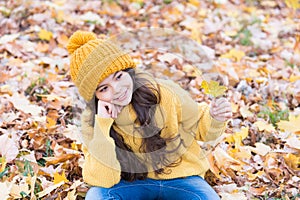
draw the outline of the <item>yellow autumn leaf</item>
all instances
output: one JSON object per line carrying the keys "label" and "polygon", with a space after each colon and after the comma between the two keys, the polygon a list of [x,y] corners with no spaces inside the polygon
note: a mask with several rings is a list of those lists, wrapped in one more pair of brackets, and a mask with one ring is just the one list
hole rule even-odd
{"label": "yellow autumn leaf", "polygon": [[216,98],[217,97],[224,95],[224,94],[227,89],[227,87],[225,86],[220,86],[218,82],[212,80],[208,82],[204,80],[203,82],[202,80],[201,86],[204,90],[204,93],[207,94],[211,95]]}
{"label": "yellow autumn leaf", "polygon": [[243,140],[248,136],[249,132],[249,127],[242,127],[241,131],[239,132],[237,132],[233,134],[226,138],[226,141],[230,143],[235,143],[235,148],[239,148],[242,144],[242,140]]}
{"label": "yellow autumn leaf", "polygon": [[283,120],[279,121],[277,124],[279,129],[282,130],[293,133],[300,134],[300,116],[299,114],[296,118],[296,116],[290,115],[289,117],[289,121]]}
{"label": "yellow autumn leaf", "polygon": [[268,122],[262,121],[258,121],[253,124],[260,130],[258,131],[264,131],[271,132],[275,131],[275,129],[273,125],[271,124],[266,123]]}
{"label": "yellow autumn leaf", "polygon": [[255,147],[250,147],[250,150],[255,153],[259,155],[264,156],[268,154],[271,150],[270,146],[264,144],[259,142],[255,143],[255,145],[257,147],[253,148]]}
{"label": "yellow autumn leaf", "polygon": [[228,168],[230,168],[237,171],[242,169],[241,163],[240,161],[235,159],[229,155],[226,151],[221,148],[222,147],[217,146],[213,153],[213,156],[215,160],[215,163],[219,169],[224,170],[223,173],[225,173],[225,170]]}
{"label": "yellow autumn leaf", "polygon": [[290,82],[295,82],[299,80],[300,80],[300,75],[296,76],[293,74],[292,74],[289,79]]}
{"label": "yellow autumn leaf", "polygon": [[39,33],[38,32],[38,37],[42,40],[44,40],[49,41],[53,36],[52,32],[48,31],[44,29],[41,29]]}
{"label": "yellow autumn leaf", "polygon": [[0,172],[1,173],[5,170],[7,162],[6,161],[5,157],[0,157],[0,165],[1,163]]}
{"label": "yellow autumn leaf", "polygon": [[286,5],[290,8],[292,8],[296,10],[296,9],[300,9],[300,4],[299,0],[285,0]]}
{"label": "yellow autumn leaf", "polygon": [[56,120],[52,119],[54,118],[46,117],[46,125],[47,129],[51,129],[50,128],[55,126],[56,124]]}
{"label": "yellow autumn leaf", "polygon": [[288,166],[295,170],[300,170],[300,157],[296,155],[290,153],[286,155],[284,155],[284,159]]}
{"label": "yellow autumn leaf", "polygon": [[244,106],[242,107],[241,107],[239,111],[240,111],[240,115],[241,114],[243,118],[253,117],[254,116],[254,112],[253,114],[249,109],[248,106]]}
{"label": "yellow autumn leaf", "polygon": [[201,6],[200,5],[200,1],[196,0],[190,0],[187,2],[197,7]]}
{"label": "yellow autumn leaf", "polygon": [[61,175],[57,172],[54,173],[54,178],[53,183],[56,184],[57,184],[63,181],[65,183],[70,181],[66,178],[65,172],[63,170],[63,173]]}
{"label": "yellow autumn leaf", "polygon": [[260,178],[266,173],[262,170],[260,171],[256,172],[258,173],[247,172],[246,174],[248,175],[248,179],[251,181],[255,180],[258,176]]}
{"label": "yellow autumn leaf", "polygon": [[245,56],[245,53],[242,51],[235,49],[231,49],[229,52],[222,55],[221,54],[221,58],[226,58],[233,59],[238,62]]}

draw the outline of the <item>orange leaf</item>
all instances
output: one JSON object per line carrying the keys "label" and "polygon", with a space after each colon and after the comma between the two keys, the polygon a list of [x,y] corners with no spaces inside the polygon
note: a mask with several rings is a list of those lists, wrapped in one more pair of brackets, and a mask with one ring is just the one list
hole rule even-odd
{"label": "orange leaf", "polygon": [[54,119],[50,117],[46,117],[46,125],[47,129],[49,129],[55,126],[56,124],[56,120],[54,120]]}

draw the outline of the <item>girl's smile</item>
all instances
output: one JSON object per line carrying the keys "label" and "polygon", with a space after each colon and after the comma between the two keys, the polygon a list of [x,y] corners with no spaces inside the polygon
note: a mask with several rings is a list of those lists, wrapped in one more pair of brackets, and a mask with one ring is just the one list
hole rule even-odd
{"label": "girl's smile", "polygon": [[96,96],[99,100],[122,106],[124,106],[128,105],[131,101],[133,90],[133,81],[131,77],[128,72],[123,71],[119,71],[113,74],[112,74],[102,81],[97,87],[95,94]]}

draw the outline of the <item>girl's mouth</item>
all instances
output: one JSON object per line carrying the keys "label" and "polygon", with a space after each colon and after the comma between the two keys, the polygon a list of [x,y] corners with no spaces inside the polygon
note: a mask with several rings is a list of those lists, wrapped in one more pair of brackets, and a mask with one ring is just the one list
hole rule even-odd
{"label": "girl's mouth", "polygon": [[126,88],[126,91],[116,99],[119,101],[122,101],[126,99],[127,95],[128,88],[127,90]]}

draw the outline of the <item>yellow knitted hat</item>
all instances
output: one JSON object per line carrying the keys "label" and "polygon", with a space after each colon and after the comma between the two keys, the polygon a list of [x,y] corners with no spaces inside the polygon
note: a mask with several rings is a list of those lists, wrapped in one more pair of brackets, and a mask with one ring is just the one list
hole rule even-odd
{"label": "yellow knitted hat", "polygon": [[77,87],[81,96],[87,101],[91,100],[94,94],[98,84],[110,75],[118,71],[123,70],[129,68],[135,68],[136,66],[131,57],[124,51],[123,51],[115,44],[112,41],[108,40],[97,39],[96,35],[92,32],[80,31],[76,31],[70,38],[67,47],[68,51],[70,55],[70,72],[71,78]]}

